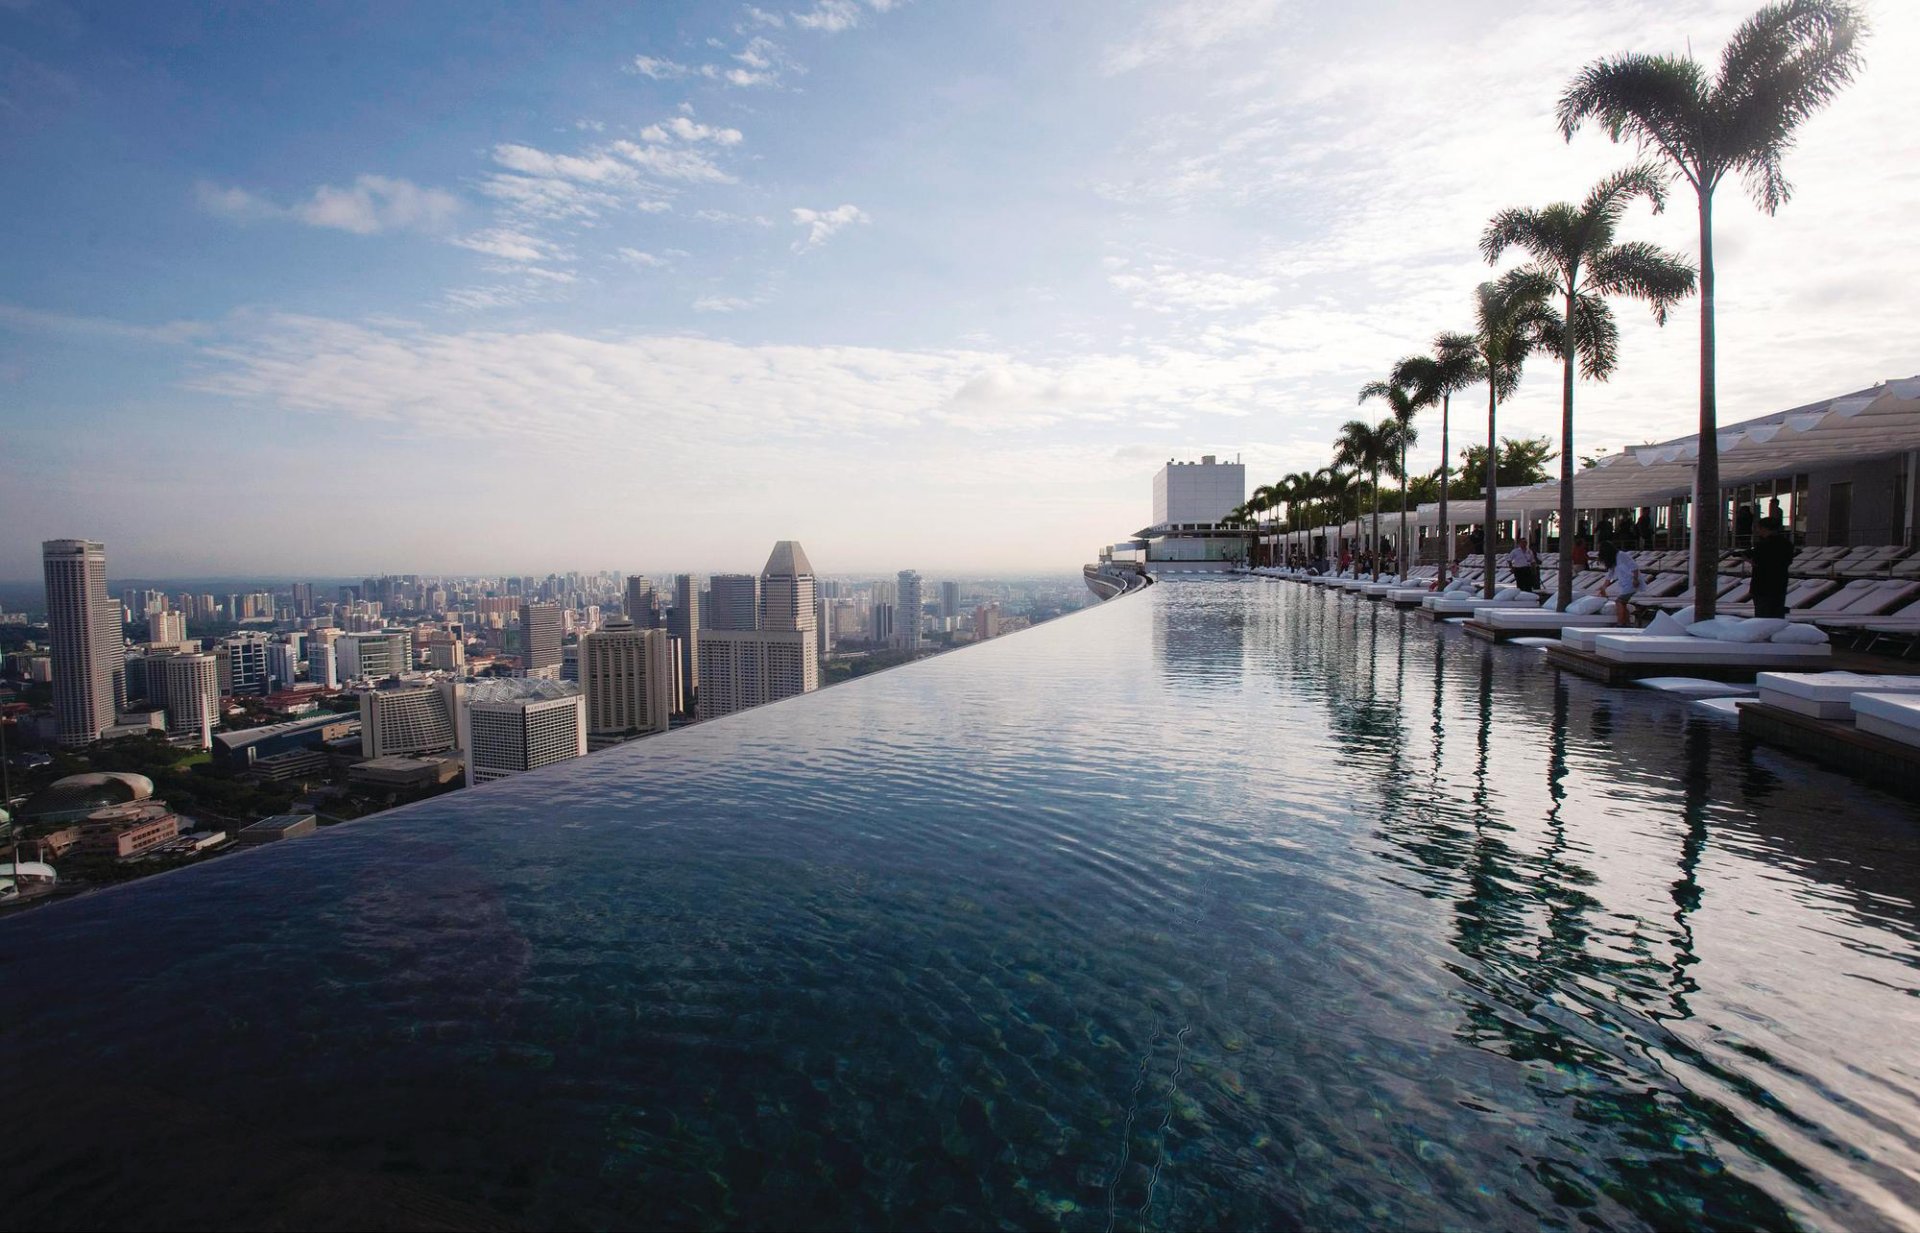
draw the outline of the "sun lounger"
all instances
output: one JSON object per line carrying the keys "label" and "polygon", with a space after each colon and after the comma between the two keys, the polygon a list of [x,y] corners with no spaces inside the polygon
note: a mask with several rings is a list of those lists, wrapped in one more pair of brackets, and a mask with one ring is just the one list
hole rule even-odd
{"label": "sun lounger", "polygon": [[1920,694],[1876,692],[1854,694],[1851,703],[1856,729],[1910,746],[1920,746]]}
{"label": "sun lounger", "polygon": [[1831,647],[1826,644],[1811,645],[1762,642],[1755,643],[1733,642],[1682,635],[1676,636],[1639,634],[1601,633],[1594,640],[1594,653],[1601,658],[1625,664],[1674,666],[1699,665],[1722,667],[1818,667],[1831,660]]}
{"label": "sun lounger", "polygon": [[1831,720],[1849,720],[1852,716],[1852,698],[1861,692],[1891,692],[1920,693],[1920,676],[1892,676],[1837,671],[1818,673],[1794,673],[1762,672],[1756,678],[1759,701],[1770,706],[1815,718]]}
{"label": "sun lounger", "polygon": [[1537,608],[1517,608],[1510,606],[1480,607],[1473,612],[1473,620],[1501,634],[1522,633],[1558,633],[1564,638],[1565,631],[1572,629],[1619,629],[1612,606],[1597,614],[1570,614],[1562,612],[1552,612]]}
{"label": "sun lounger", "polygon": [[1469,617],[1474,615],[1476,609],[1501,607],[1524,608],[1537,608],[1540,603],[1538,596],[1530,593],[1523,593],[1504,600],[1496,598],[1490,600],[1479,594],[1431,595],[1421,601],[1421,607],[1439,617]]}

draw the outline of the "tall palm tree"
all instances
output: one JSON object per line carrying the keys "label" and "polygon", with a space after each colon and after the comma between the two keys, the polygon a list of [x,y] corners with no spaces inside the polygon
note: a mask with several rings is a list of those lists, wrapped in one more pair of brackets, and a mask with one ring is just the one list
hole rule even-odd
{"label": "tall palm tree", "polygon": [[1450,474],[1449,435],[1451,394],[1467,388],[1483,379],[1480,362],[1471,351],[1458,351],[1439,346],[1437,339],[1434,354],[1406,356],[1392,370],[1390,381],[1414,389],[1416,405],[1424,407],[1438,403],[1442,410],[1438,504],[1439,527],[1443,542],[1439,574],[1441,585],[1445,585],[1452,560],[1453,536],[1448,517],[1449,478]]}
{"label": "tall palm tree", "polygon": [[[1318,469],[1315,475],[1320,484],[1323,502],[1329,507],[1330,521],[1337,537],[1344,522],[1345,500],[1348,494],[1354,491],[1354,476],[1337,464]],[[1328,555],[1337,558],[1337,550]]]}
{"label": "tall palm tree", "polygon": [[[1256,488],[1249,502],[1249,507],[1259,513],[1269,513],[1279,507],[1280,501],[1277,485],[1263,485]],[[1256,558],[1255,563],[1259,563],[1257,559],[1259,541],[1257,537],[1256,542]]]}
{"label": "tall palm tree", "polygon": [[1643,149],[1657,151],[1695,190],[1698,206],[1700,315],[1699,451],[1694,490],[1692,578],[1701,619],[1714,615],[1722,516],[1717,440],[1715,286],[1712,240],[1712,203],[1715,190],[1730,172],[1742,175],[1759,207],[1771,215],[1792,193],[1781,164],[1799,125],[1853,79],[1860,63],[1857,46],[1867,27],[1857,7],[1846,0],[1785,0],[1762,8],[1738,27],[1722,51],[1718,72],[1712,76],[1694,57],[1629,53],[1595,61],[1578,74],[1558,102],[1558,126],[1569,141],[1587,119],[1596,119],[1616,142],[1631,136]]}
{"label": "tall palm tree", "polygon": [[[1579,206],[1563,202],[1540,209],[1509,209],[1493,217],[1483,235],[1480,249],[1491,265],[1512,245],[1534,258],[1529,268],[1549,278],[1564,305],[1560,313],[1563,392],[1559,516],[1562,549],[1568,549],[1574,521],[1574,401],[1576,364],[1588,379],[1605,381],[1618,363],[1618,328],[1605,297],[1615,295],[1647,301],[1657,322],[1664,325],[1671,307],[1694,289],[1694,270],[1681,258],[1646,242],[1614,243],[1618,222],[1634,199],[1645,197],[1657,213],[1665,205],[1665,176],[1645,164],[1618,172],[1599,183]],[[1556,593],[1562,609],[1571,601],[1574,578],[1563,554]]]}
{"label": "tall palm tree", "polygon": [[1386,381],[1370,382],[1360,390],[1359,401],[1363,405],[1369,398],[1379,398],[1386,401],[1395,424],[1398,455],[1391,472],[1401,484],[1399,529],[1397,547],[1398,572],[1404,575],[1408,557],[1407,494],[1405,488],[1407,480],[1406,451],[1418,439],[1414,421],[1420,407],[1416,397],[1419,391],[1390,378]]}
{"label": "tall palm tree", "polygon": [[1377,582],[1379,574],[1379,479],[1381,472],[1395,467],[1400,445],[1400,428],[1397,420],[1390,418],[1373,427],[1360,420],[1348,421],[1342,428],[1336,443],[1336,460],[1339,464],[1367,474],[1372,492],[1372,579]]}
{"label": "tall palm tree", "polygon": [[[1497,413],[1499,402],[1517,389],[1526,359],[1537,349],[1558,344],[1559,323],[1548,303],[1554,289],[1550,280],[1537,271],[1523,268],[1508,272],[1498,280],[1481,283],[1476,292],[1476,331],[1472,334],[1447,334],[1436,340],[1436,349],[1454,355],[1469,354],[1479,362],[1488,391],[1488,456],[1498,459]],[[1498,480],[1497,467],[1489,466],[1485,484],[1483,532],[1483,594],[1491,600],[1496,591],[1494,560]]]}

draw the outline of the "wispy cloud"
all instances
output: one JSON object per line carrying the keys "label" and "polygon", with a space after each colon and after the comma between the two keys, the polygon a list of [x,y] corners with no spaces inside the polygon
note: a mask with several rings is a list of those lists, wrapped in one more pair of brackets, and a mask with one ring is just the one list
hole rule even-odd
{"label": "wispy cloud", "polygon": [[794,24],[801,28],[826,33],[838,33],[860,25],[868,13],[884,13],[898,6],[895,0],[833,0],[817,0],[813,7],[803,12],[793,12],[789,14]]}
{"label": "wispy cloud", "polygon": [[1202,52],[1221,46],[1239,44],[1251,37],[1268,33],[1291,5],[1289,0],[1183,0],[1152,9],[1152,16],[1128,38],[1107,48],[1102,65],[1107,74],[1123,74],[1159,60]]}
{"label": "wispy cloud", "polygon": [[655,80],[676,80],[685,78],[698,71],[689,66],[667,59],[641,55],[633,57],[632,66],[635,72]]}
{"label": "wispy cloud", "polygon": [[437,233],[445,231],[463,210],[458,198],[445,190],[422,187],[404,179],[367,174],[359,176],[348,186],[321,185],[305,200],[283,206],[249,190],[203,182],[195,186],[199,202],[207,211],[235,221],[287,220],[364,235],[403,230]]}
{"label": "wispy cloud", "polygon": [[791,210],[794,224],[808,229],[806,236],[794,244],[794,251],[798,252],[819,247],[839,231],[851,225],[864,225],[871,221],[866,213],[853,204],[844,204],[829,210],[818,210],[796,207]]}
{"label": "wispy cloud", "polygon": [[166,344],[183,344],[205,336],[213,329],[207,323],[194,321],[177,321],[151,325],[122,322],[106,318],[71,315],[0,303],[0,328],[15,330]]}

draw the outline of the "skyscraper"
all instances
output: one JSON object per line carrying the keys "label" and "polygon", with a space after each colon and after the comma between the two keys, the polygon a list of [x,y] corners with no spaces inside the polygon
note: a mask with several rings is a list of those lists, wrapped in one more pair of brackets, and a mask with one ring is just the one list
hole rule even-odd
{"label": "skyscraper", "polygon": [[739,576],[714,576],[715,625],[702,635],[699,652],[698,716],[704,720],[818,689],[819,654],[815,625],[817,617],[812,566],[797,541],[780,541],[775,547],[758,582],[760,597],[759,628],[720,625],[721,596],[727,595],[732,605],[728,620],[739,620],[738,605],[750,589],[725,580]]}
{"label": "skyscraper", "polygon": [[305,619],[314,616],[313,587],[311,583],[295,581],[292,585],[292,598],[295,618]]}
{"label": "skyscraper", "polygon": [[922,635],[922,578],[916,571],[908,569],[898,572],[898,608],[896,616],[895,641],[904,649],[913,652],[921,649]]}
{"label": "skyscraper", "polygon": [[872,605],[871,616],[871,640],[877,644],[886,644],[896,641],[896,606],[888,602],[878,602]]}
{"label": "skyscraper", "polygon": [[465,753],[468,785],[484,783],[583,755],[587,751],[584,697],[575,686],[547,680],[491,679],[460,687],[465,696],[458,710],[459,746]]}
{"label": "skyscraper", "polygon": [[698,690],[698,644],[701,626],[700,589],[692,575],[680,574],[675,579],[675,599],[669,622],[669,633],[678,643],[682,689],[689,692]]}
{"label": "skyscraper", "polygon": [[646,576],[627,576],[625,587],[625,609],[628,620],[637,628],[659,628],[658,596],[653,582]]}
{"label": "skyscraper", "polygon": [[159,655],[148,658],[149,699],[164,709],[168,735],[177,737],[196,736],[202,749],[211,747],[211,733],[219,712],[219,677],[217,659],[213,654],[196,652]]}
{"label": "skyscraper", "polygon": [[120,610],[108,597],[103,544],[84,540],[52,540],[43,542],[43,559],[52,663],[54,708],[59,742],[71,746],[87,745],[115,723],[115,710],[125,704],[125,659]]}
{"label": "skyscraper", "polygon": [[523,676],[558,679],[561,664],[562,624],[561,608],[557,603],[523,603],[520,608],[520,633]]}
{"label": "skyscraper", "polygon": [[178,645],[186,640],[186,618],[182,611],[160,611],[152,614],[147,618],[149,642],[164,645]]}
{"label": "skyscraper", "polygon": [[943,621],[950,623],[960,615],[960,597],[958,582],[949,580],[941,582],[940,591],[940,610]]}
{"label": "skyscraper", "polygon": [[264,695],[269,692],[268,637],[261,631],[239,631],[222,639],[215,652],[220,661],[221,693],[228,695]]}
{"label": "skyscraper", "polygon": [[713,630],[752,630],[759,628],[760,600],[760,579],[754,575],[721,574],[710,577],[709,628]]}
{"label": "skyscraper", "polygon": [[339,686],[338,664],[333,639],[315,637],[310,642],[307,650],[308,680],[330,690]]}
{"label": "skyscraper", "polygon": [[586,698],[587,730],[591,735],[616,735],[633,732],[649,734],[668,731],[672,709],[673,662],[669,634],[665,630],[640,628],[623,619],[616,619],[599,632],[588,634],[580,640],[580,678]]}

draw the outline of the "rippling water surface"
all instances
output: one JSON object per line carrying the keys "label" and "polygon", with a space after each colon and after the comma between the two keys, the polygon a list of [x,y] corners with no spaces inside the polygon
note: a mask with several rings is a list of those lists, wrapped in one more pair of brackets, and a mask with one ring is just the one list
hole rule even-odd
{"label": "rippling water surface", "polygon": [[1762,748],[1664,698],[1556,678],[1526,649],[1486,647],[1392,610],[1275,581],[1169,583],[1018,636],[306,839],[0,921],[0,1047],[13,1128],[0,1162],[14,1224],[974,1227],[1887,1227],[1920,1220],[1920,828],[1913,808]]}

